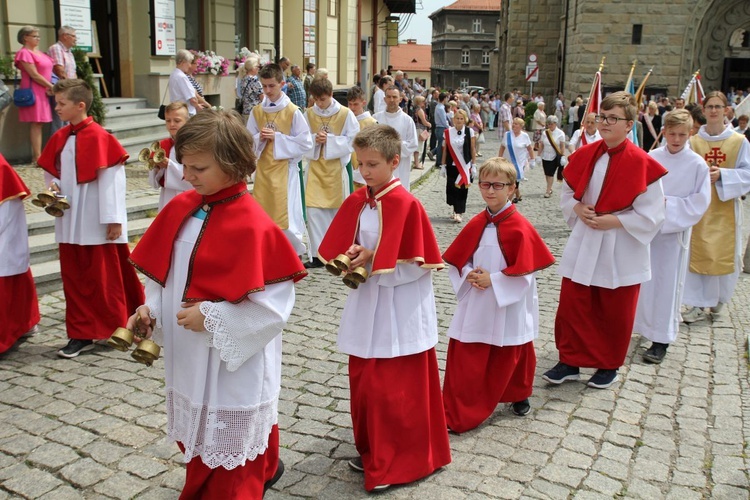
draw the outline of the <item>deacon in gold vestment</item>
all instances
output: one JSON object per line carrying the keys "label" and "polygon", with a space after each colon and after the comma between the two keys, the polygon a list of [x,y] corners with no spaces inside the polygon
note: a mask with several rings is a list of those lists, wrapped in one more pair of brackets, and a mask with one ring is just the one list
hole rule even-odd
{"label": "deacon in gold vestment", "polygon": [[[690,141],[691,148],[705,159],[709,167],[719,167],[717,174],[712,175],[712,196],[710,206],[699,223],[694,226],[690,246],[690,260],[683,301],[686,305],[699,308],[711,307],[714,314],[718,313],[723,305],[731,300],[741,268],[742,236],[742,211],[740,197],[750,190],[750,145],[746,139],[729,127],[712,136],[707,129],[711,126],[711,115],[721,111],[707,109],[708,124],[703,126]],[[682,316],[685,322],[695,321],[694,315],[689,311]],[[705,101],[713,104],[721,102],[715,97],[711,97]]]}
{"label": "deacon in gold vestment", "polygon": [[[306,251],[303,241],[305,230],[301,192],[302,188],[298,165],[303,156],[313,149],[313,143],[309,128],[303,114],[278,87],[277,95],[270,95],[265,85],[264,88],[267,93],[261,104],[254,107],[248,119],[247,128],[253,135],[258,158],[253,191],[253,195],[266,212],[283,231],[298,254],[303,255]],[[267,140],[262,137],[262,129],[273,130],[273,140]]]}
{"label": "deacon in gold vestment", "polygon": [[309,156],[305,190],[311,255],[316,256],[305,267],[322,267],[322,263],[317,257],[318,247],[343,201],[350,194],[348,177],[346,166],[350,160],[353,139],[359,131],[360,127],[353,113],[332,98],[332,85],[328,79],[318,79],[311,82],[310,91],[315,103],[313,107],[307,109],[306,116],[315,145]]}

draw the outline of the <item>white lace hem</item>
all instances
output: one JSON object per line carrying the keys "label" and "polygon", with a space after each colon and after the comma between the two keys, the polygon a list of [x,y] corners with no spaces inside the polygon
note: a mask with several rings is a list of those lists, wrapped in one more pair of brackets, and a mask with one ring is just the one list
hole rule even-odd
{"label": "white lace hem", "polygon": [[254,460],[266,451],[271,430],[277,422],[278,394],[273,400],[249,407],[213,407],[202,404],[193,404],[190,399],[170,387],[167,391],[167,408],[168,426],[167,433],[170,438],[181,443],[185,448],[184,457],[186,463],[198,456],[205,465],[212,469],[220,467],[230,470]]}

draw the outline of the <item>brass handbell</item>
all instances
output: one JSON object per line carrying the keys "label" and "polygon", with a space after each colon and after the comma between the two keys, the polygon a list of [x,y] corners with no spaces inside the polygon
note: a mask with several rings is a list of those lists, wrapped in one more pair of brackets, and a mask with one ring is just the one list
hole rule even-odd
{"label": "brass handbell", "polygon": [[[143,339],[137,345],[131,356],[137,361],[150,367],[154,361],[158,359],[160,354],[160,346],[149,339]],[[133,331],[120,327],[115,330],[115,331],[107,342],[109,346],[119,351],[124,352],[128,351],[132,345],[135,336]],[[140,319],[136,319],[136,330],[140,332]]]}
{"label": "brass handbell", "polygon": [[119,327],[115,331],[112,335],[107,341],[107,345],[121,352],[125,352],[129,349],[133,342],[134,335],[132,331],[125,328]]}
{"label": "brass handbell", "polygon": [[38,193],[36,199],[32,200],[32,202],[35,206],[44,207],[53,203],[56,201],[56,193],[51,189],[46,190],[48,191]]}
{"label": "brass handbell", "polygon": [[64,211],[70,209],[70,204],[67,200],[67,197],[64,195],[57,194],[54,202],[45,207],[45,211],[50,215],[57,217],[61,217],[64,215]]}
{"label": "brass handbell", "polygon": [[342,280],[346,286],[352,289],[357,289],[359,285],[365,283],[368,277],[368,271],[363,267],[357,267],[349,273],[344,276]]}
{"label": "brass handbell", "polygon": [[327,262],[325,266],[328,271],[335,276],[339,276],[343,273],[347,272],[351,263],[351,259],[344,254],[339,254],[337,257]]}
{"label": "brass handbell", "polygon": [[161,163],[167,159],[166,151],[162,149],[158,140],[151,143],[150,148],[144,148],[139,152],[138,161],[151,169],[155,168],[157,164]]}

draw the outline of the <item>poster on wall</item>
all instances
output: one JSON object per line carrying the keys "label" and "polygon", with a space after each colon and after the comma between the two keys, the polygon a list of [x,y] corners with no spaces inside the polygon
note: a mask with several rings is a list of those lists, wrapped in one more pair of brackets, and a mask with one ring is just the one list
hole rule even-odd
{"label": "poster on wall", "polygon": [[175,9],[175,0],[150,0],[150,11],[152,50],[152,55],[159,56],[172,56],[176,55],[176,32]]}
{"label": "poster on wall", "polygon": [[92,40],[90,0],[58,0],[60,26],[69,26],[75,29],[77,37],[76,43],[77,47],[82,49],[87,52],[91,52],[93,47]]}

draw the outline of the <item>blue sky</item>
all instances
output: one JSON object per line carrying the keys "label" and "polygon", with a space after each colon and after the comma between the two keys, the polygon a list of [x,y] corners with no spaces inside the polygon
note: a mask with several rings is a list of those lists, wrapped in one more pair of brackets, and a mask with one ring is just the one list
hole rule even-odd
{"label": "blue sky", "polygon": [[[416,14],[411,15],[411,19],[403,34],[399,36],[400,41],[412,38],[416,38],[419,44],[430,44],[432,36],[432,23],[428,16],[432,13],[443,7],[455,2],[457,0],[416,0]],[[401,23],[406,25],[406,19]],[[407,16],[402,15],[403,19]]]}

